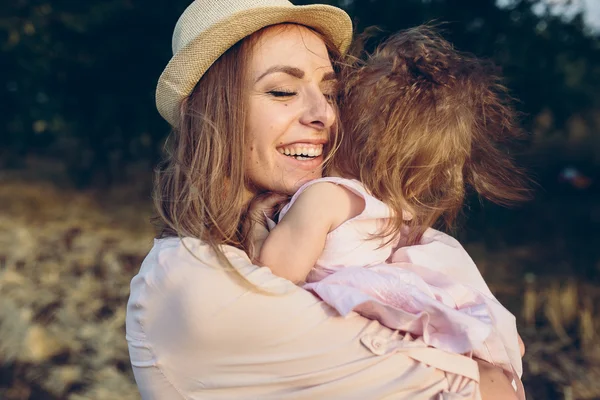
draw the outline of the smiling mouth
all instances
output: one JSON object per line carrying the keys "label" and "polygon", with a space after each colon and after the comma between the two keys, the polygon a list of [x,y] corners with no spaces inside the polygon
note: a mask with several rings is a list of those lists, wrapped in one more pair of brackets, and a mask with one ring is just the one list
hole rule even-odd
{"label": "smiling mouth", "polygon": [[282,154],[300,161],[311,160],[321,156],[323,153],[323,144],[292,144],[294,145],[283,146],[276,149]]}

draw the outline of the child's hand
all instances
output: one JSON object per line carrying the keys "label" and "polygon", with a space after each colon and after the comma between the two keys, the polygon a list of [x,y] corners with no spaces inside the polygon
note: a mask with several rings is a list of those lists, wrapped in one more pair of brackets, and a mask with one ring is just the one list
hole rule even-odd
{"label": "child's hand", "polygon": [[245,218],[242,224],[243,244],[251,261],[255,263],[259,256],[263,244],[269,233],[266,223],[265,216],[272,219],[276,211],[278,211],[282,203],[288,200],[289,196],[275,193],[264,193],[256,196],[250,204]]}

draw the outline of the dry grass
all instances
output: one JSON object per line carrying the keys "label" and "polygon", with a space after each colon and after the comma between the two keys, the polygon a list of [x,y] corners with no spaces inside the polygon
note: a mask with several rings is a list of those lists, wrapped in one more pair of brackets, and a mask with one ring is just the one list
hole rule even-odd
{"label": "dry grass", "polygon": [[[131,204],[134,196],[122,190],[115,195],[61,191],[50,185],[0,181],[0,398],[8,400],[39,399],[139,399],[130,369],[124,333],[125,306],[129,292],[129,283],[151,245],[153,232],[147,222],[150,212],[148,201]],[[469,247],[497,295],[519,316],[521,332],[527,346],[525,383],[531,399],[600,399],[600,309],[600,291],[598,287],[568,279],[529,276],[515,283],[514,276],[521,276],[518,267],[524,258],[535,257],[537,249],[515,249],[513,253],[491,254],[481,246],[473,245]]]}
{"label": "dry grass", "polygon": [[0,398],[9,400],[26,399],[139,399],[133,382],[124,335],[125,305],[129,292],[129,283],[151,245],[153,231],[139,229],[147,219],[146,207],[132,207],[128,210],[118,205],[119,212],[111,212],[93,200],[91,193],[60,192],[52,186],[5,183],[0,188],[0,305]]}
{"label": "dry grass", "polygon": [[547,378],[564,399],[600,399],[600,323],[598,304],[600,304],[600,291],[598,287],[568,279],[561,282],[557,279],[544,279],[539,282],[532,276],[527,276],[522,311],[522,330],[530,344],[526,359],[527,374],[529,379],[537,377]]}
{"label": "dry grass", "polygon": [[519,331],[526,345],[526,353],[524,359],[524,381],[528,394],[528,399],[562,399],[567,400],[600,399],[600,287],[586,282],[579,281],[571,277],[541,276],[525,273],[521,281],[514,281],[515,273],[519,273],[519,265],[530,265],[544,250],[537,248],[517,248],[497,254],[486,252],[475,246],[468,246],[476,261],[489,283],[492,290],[498,297],[518,318]]}

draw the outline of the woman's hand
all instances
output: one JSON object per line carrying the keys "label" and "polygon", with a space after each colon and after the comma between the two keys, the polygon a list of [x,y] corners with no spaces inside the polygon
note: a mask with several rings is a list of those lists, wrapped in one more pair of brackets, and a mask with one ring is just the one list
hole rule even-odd
{"label": "woman's hand", "polygon": [[242,226],[243,244],[249,257],[254,264],[257,261],[263,244],[269,233],[265,217],[273,219],[274,214],[279,211],[283,203],[290,198],[284,194],[270,193],[259,194],[255,197],[250,204]]}
{"label": "woman's hand", "polygon": [[[521,397],[513,387],[511,381],[501,368],[479,359],[474,358],[478,365],[480,376],[480,389],[483,400],[517,400]],[[518,386],[517,390],[521,390]]]}

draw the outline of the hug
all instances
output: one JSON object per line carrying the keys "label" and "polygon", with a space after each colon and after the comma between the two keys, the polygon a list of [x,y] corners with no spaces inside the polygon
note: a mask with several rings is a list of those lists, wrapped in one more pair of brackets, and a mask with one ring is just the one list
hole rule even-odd
{"label": "hug", "polygon": [[525,178],[497,145],[519,135],[511,103],[492,66],[456,50],[429,27],[419,27],[395,34],[370,54],[347,54],[353,38],[352,22],[343,10],[327,5],[294,6],[288,0],[195,0],[182,14],[173,33],[173,56],[160,77],[155,95],[158,111],[172,126],[167,158],[157,171],[154,198],[161,230],[133,282],[127,310],[127,339],[136,382],[144,399],[525,399],[521,382],[523,349],[514,316],[495,299],[472,260],[455,239],[431,227],[441,221],[450,227],[469,190],[501,205],[526,200]]}

